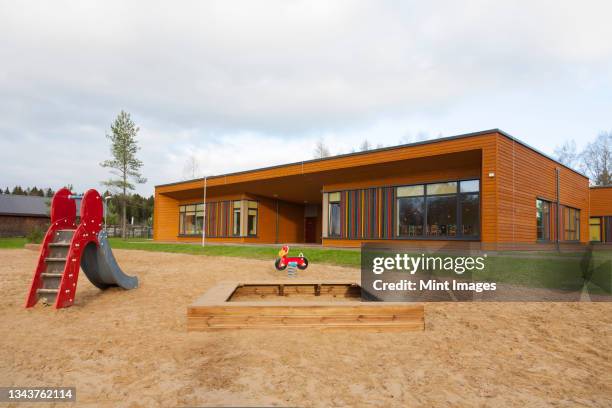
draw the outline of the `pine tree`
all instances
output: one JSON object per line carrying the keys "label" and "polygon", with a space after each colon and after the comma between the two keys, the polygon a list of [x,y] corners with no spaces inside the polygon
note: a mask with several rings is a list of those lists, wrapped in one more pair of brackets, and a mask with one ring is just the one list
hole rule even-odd
{"label": "pine tree", "polygon": [[44,197],[44,193],[42,189],[38,189],[35,185],[29,192],[28,195],[33,196],[39,196]]}
{"label": "pine tree", "polygon": [[147,180],[141,176],[140,170],[143,164],[140,160],[135,157],[139,147],[136,139],[139,129],[131,119],[130,114],[122,110],[117,117],[111,126],[111,134],[106,135],[111,143],[111,154],[112,158],[101,163],[102,167],[111,169],[111,173],[115,175],[116,177],[102,183],[119,195],[122,213],[122,238],[126,238],[127,214],[127,206],[129,193],[135,189],[134,183],[142,184]]}

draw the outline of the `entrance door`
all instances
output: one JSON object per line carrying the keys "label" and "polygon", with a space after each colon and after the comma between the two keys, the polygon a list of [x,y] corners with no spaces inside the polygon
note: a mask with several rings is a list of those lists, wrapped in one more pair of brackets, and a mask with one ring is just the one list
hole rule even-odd
{"label": "entrance door", "polygon": [[304,231],[305,243],[315,243],[317,242],[316,233],[316,222],[317,218],[315,217],[305,217],[305,229]]}

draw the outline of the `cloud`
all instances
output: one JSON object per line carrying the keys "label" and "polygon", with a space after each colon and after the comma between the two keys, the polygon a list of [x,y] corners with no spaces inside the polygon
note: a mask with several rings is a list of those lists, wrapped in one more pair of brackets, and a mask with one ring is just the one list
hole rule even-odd
{"label": "cloud", "polygon": [[[140,190],[151,193],[151,185],[179,179],[190,151],[202,156],[202,170],[215,173],[283,162],[289,157],[310,158],[315,139],[324,136],[334,151],[347,151],[367,137],[374,143],[395,144],[408,133],[450,134],[510,124],[527,140],[553,121],[554,112],[540,114],[540,123],[533,117],[533,104],[575,112],[575,120],[565,128],[593,130],[584,124],[589,111],[605,111],[600,101],[611,94],[612,80],[612,27],[607,19],[612,10],[609,2],[514,2],[507,4],[482,1],[384,2],[337,1],[197,2],[106,1],[7,2],[0,2],[0,155],[3,184],[55,184],[70,178],[77,185],[93,185],[107,173],[95,166],[109,153],[104,134],[120,109],[127,109],[141,127],[141,153],[150,182]],[[576,98],[575,105],[559,106],[558,98]],[[497,111],[514,111],[512,118]]]}

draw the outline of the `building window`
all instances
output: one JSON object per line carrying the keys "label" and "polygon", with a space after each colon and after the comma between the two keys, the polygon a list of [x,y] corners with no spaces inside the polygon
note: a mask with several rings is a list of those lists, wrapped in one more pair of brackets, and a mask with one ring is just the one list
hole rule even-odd
{"label": "building window", "polygon": [[257,229],[258,207],[258,203],[255,201],[248,201],[248,210],[247,215],[248,213],[247,226],[247,236],[257,236]]}
{"label": "building window", "polygon": [[480,211],[479,194],[480,184],[479,180],[458,181],[421,185],[396,187],[396,228],[395,233],[397,237],[418,237],[422,236],[456,238],[477,238],[480,233]]}
{"label": "building window", "polygon": [[340,195],[339,191],[334,193],[328,193],[328,237],[341,237],[340,225],[341,227],[340,212]]}
{"label": "building window", "polygon": [[409,237],[422,236],[424,232],[425,208],[425,197],[421,196],[419,197],[402,197],[397,199],[397,228],[396,235],[400,237]]}
{"label": "building window", "polygon": [[538,199],[536,201],[536,216],[537,236],[537,240],[546,241],[550,240],[550,202]]}
{"label": "building window", "polygon": [[600,217],[591,217],[589,220],[589,231],[590,241],[595,242],[601,242],[602,240],[602,218]]}
{"label": "building window", "polygon": [[202,234],[202,230],[204,213],[204,205],[200,203],[201,204],[195,204],[181,205],[179,208],[179,234],[184,235],[195,235]]}
{"label": "building window", "polygon": [[232,226],[232,235],[237,236],[239,236],[241,232],[241,201],[233,201],[232,208],[232,215],[233,221]]}
{"label": "building window", "polygon": [[567,241],[578,241],[580,236],[580,210],[574,208],[568,207],[563,207],[564,227],[564,239]]}
{"label": "building window", "polygon": [[464,237],[476,237],[480,236],[479,223],[480,216],[479,193],[471,193],[469,194],[460,194],[459,198],[461,226],[461,235]]}
{"label": "building window", "polygon": [[452,195],[436,196],[427,196],[427,232],[429,236],[438,237],[457,237],[457,194]]}

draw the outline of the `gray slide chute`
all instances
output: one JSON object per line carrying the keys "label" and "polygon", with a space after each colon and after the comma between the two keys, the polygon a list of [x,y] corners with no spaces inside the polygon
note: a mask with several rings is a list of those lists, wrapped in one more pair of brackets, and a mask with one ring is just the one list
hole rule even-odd
{"label": "gray slide chute", "polygon": [[81,267],[89,280],[97,287],[101,289],[116,286],[126,289],[133,289],[138,287],[138,278],[127,275],[120,268],[116,261],[109,243],[106,231],[102,230],[98,235],[99,247],[91,242],[85,249],[81,258]]}

